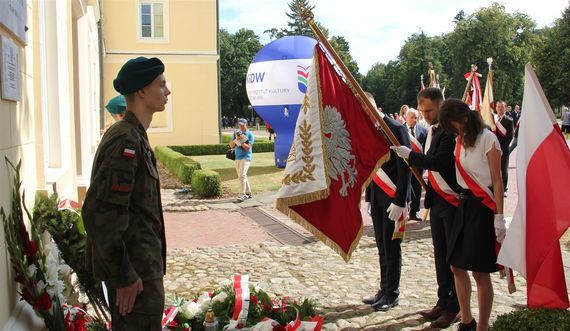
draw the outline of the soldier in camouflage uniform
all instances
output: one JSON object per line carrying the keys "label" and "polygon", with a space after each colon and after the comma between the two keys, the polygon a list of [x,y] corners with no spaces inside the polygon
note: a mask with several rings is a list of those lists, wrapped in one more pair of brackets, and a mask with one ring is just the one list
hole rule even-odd
{"label": "soldier in camouflage uniform", "polygon": [[163,279],[166,268],[166,244],[159,181],[155,158],[146,134],[154,113],[164,110],[169,92],[163,75],[164,65],[159,59],[139,57],[128,61],[121,69],[114,83],[114,88],[126,98],[127,110],[124,119],[111,126],[103,136],[95,156],[91,178],[91,185],[87,193],[82,212],[88,236],[86,263],[96,279],[104,281],[107,285],[112,316],[113,330],[160,330],[164,303]]}

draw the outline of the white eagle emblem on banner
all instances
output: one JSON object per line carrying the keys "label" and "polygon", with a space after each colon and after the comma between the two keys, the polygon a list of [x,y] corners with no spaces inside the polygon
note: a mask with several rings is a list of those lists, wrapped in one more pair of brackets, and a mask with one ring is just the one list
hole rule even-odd
{"label": "white eagle emblem on banner", "polygon": [[342,180],[342,185],[339,191],[341,196],[346,197],[348,194],[347,187],[353,187],[356,182],[357,171],[354,161],[355,157],[352,153],[352,148],[350,134],[346,128],[345,123],[341,115],[335,107],[325,106],[323,114],[323,126],[324,144],[327,161],[327,166],[328,176],[335,181]]}

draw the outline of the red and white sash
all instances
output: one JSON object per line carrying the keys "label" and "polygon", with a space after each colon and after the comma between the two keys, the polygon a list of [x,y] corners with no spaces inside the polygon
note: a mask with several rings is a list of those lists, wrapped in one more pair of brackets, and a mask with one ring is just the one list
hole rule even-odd
{"label": "red and white sash", "polygon": [[506,129],[500,122],[498,115],[495,114],[494,116],[495,122],[495,128],[496,126],[495,133],[496,135],[500,135],[502,137],[506,136],[507,131]]}
{"label": "red and white sash", "polygon": [[459,206],[458,194],[450,188],[447,183],[439,173],[440,172],[428,170],[427,172],[428,176],[428,180],[432,187],[434,191],[438,194],[445,200],[454,206]]}
{"label": "red and white sash", "polygon": [[411,146],[413,151],[420,153],[424,153],[422,151],[422,147],[421,143],[410,133],[409,134]]}
{"label": "red and white sash", "polygon": [[[373,181],[391,198],[395,198],[396,194],[396,186],[385,172],[379,167],[377,171],[373,176]],[[392,239],[403,239],[405,235],[405,228],[407,221],[408,217],[407,213],[403,213],[397,223],[393,232]]]}
{"label": "red and white sash", "polygon": [[496,206],[493,193],[489,189],[489,188],[479,182],[476,177],[470,175],[463,167],[461,163],[461,159],[462,137],[458,136],[456,141],[455,160],[456,167],[459,173],[458,174],[463,180],[467,185],[473,194],[478,197],[482,199],[482,203],[489,208],[494,212],[496,212]]}
{"label": "red and white sash", "polygon": [[395,198],[396,194],[396,186],[385,172],[380,168],[379,167],[373,177],[373,181],[391,198]]}

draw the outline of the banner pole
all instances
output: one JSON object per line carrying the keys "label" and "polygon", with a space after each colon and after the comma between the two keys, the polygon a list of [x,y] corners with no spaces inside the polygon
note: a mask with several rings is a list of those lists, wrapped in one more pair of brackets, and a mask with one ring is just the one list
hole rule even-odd
{"label": "banner pole", "polygon": [[[378,123],[379,123],[381,129],[390,144],[394,146],[400,146],[399,142],[378,112],[368,99],[360,86],[336,52],[325,36],[322,33],[316,24],[312,13],[309,9],[299,6],[301,17],[309,26],[326,52],[332,57],[350,84],[348,85],[359,100],[365,105],[364,109],[370,117]],[[414,176],[425,190],[428,187],[417,169],[409,164],[407,159],[404,160],[411,170]]]}

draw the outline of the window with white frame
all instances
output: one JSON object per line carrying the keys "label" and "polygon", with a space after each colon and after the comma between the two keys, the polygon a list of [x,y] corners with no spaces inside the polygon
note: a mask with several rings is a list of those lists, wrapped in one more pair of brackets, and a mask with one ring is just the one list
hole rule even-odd
{"label": "window with white frame", "polygon": [[162,40],[167,38],[168,28],[168,2],[164,0],[141,0],[139,3],[139,38],[143,40]]}

